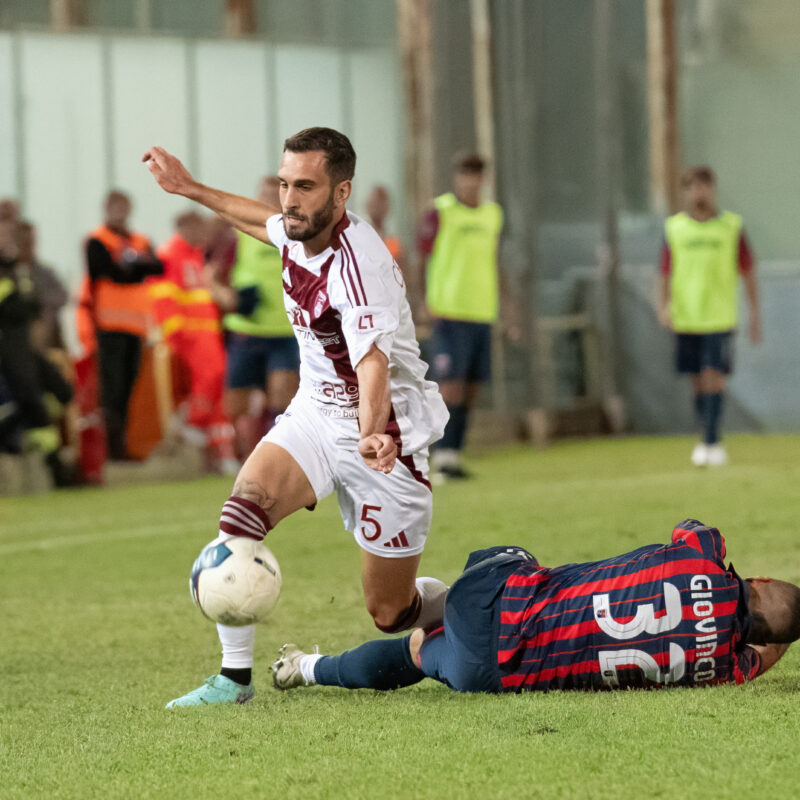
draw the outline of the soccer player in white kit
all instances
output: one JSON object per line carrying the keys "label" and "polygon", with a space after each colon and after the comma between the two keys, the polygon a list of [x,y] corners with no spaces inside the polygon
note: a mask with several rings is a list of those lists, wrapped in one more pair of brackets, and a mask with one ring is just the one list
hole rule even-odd
{"label": "soccer player in white kit", "polygon": [[[176,157],[155,146],[143,158],[158,184],[167,192],[179,194],[208,207],[240,230],[278,248],[283,258],[284,303],[300,345],[300,389],[285,413],[247,459],[221,512],[219,542],[236,535],[260,539],[284,517],[314,503],[336,490],[344,523],[362,549],[362,579],[366,605],[378,629],[391,633],[440,621],[447,586],[433,578],[415,578],[431,519],[432,501],[428,472],[428,446],[442,436],[448,413],[435,384],[424,379],[427,367],[420,359],[402,274],[377,233],[367,223],[345,209],[355,168],[355,152],[346,136],[329,128],[307,128],[286,140],[279,173],[281,209],[272,209],[256,200],[227,193],[199,184]],[[254,693],[252,681],[254,625],[240,628],[217,625],[223,652],[221,672],[193,691],[171,702],[167,707],[250,700]]]}

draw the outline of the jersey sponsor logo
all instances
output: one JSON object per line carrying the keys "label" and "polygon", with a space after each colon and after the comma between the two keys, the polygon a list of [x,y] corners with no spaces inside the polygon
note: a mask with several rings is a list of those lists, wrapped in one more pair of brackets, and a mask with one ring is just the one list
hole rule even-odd
{"label": "jersey sponsor logo", "polygon": [[341,342],[341,336],[337,333],[333,333],[316,330],[310,326],[310,321],[308,313],[300,305],[294,305],[289,312],[289,318],[292,325],[295,329],[298,338],[306,342],[317,342],[324,348],[333,345],[339,345]]}
{"label": "jersey sponsor logo", "polygon": [[359,388],[357,384],[334,383],[329,381],[321,381],[314,384],[315,392],[322,397],[328,402],[343,402],[348,403],[357,402],[359,398]]}
{"label": "jersey sponsor logo", "polygon": [[320,344],[323,348],[332,345],[339,345],[341,341],[341,337],[337,334],[328,335],[314,330],[310,327],[294,325],[298,337],[307,342],[311,342],[315,341]]}
{"label": "jersey sponsor logo", "polygon": [[363,314],[359,317],[358,324],[358,330],[363,331],[370,330],[374,328],[373,314]]}

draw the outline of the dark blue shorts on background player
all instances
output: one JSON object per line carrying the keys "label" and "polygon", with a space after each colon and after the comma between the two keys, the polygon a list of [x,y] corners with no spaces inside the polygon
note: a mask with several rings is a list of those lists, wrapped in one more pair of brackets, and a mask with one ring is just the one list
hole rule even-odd
{"label": "dark blue shorts on background player", "polygon": [[717,333],[699,334],[676,333],[676,368],[679,373],[695,375],[699,374],[705,369],[710,368],[727,375],[731,373],[733,362],[733,335],[731,331]]}
{"label": "dark blue shorts on background player", "polygon": [[266,385],[268,374],[282,369],[295,372],[299,369],[299,355],[297,342],[294,336],[284,337],[261,337],[230,333],[227,344],[227,367],[226,386],[231,389],[262,388]]}
{"label": "dark blue shorts on background player", "polygon": [[491,376],[491,324],[445,319],[438,319],[434,326],[432,336],[432,355],[433,379],[438,382],[447,381],[464,381],[468,383],[480,383],[489,381]]}

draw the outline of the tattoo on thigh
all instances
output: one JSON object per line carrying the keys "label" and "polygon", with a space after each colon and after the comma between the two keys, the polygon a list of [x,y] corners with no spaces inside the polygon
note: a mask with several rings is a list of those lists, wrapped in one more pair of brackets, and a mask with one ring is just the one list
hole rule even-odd
{"label": "tattoo on thigh", "polygon": [[276,499],[271,497],[264,487],[255,481],[240,478],[236,480],[233,489],[233,495],[237,496],[255,503],[261,507],[264,511],[268,511],[275,505]]}

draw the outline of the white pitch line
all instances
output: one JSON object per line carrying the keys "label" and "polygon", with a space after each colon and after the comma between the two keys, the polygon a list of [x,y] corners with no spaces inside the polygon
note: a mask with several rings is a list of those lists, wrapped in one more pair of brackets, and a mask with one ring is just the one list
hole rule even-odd
{"label": "white pitch line", "polygon": [[186,532],[189,527],[185,522],[160,525],[149,524],[125,528],[115,532],[94,533],[71,536],[53,537],[48,539],[32,540],[0,545],[0,555],[4,556],[10,554],[32,551],[45,551],[75,546],[80,546],[103,542],[144,538],[166,535],[174,535]]}

